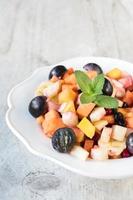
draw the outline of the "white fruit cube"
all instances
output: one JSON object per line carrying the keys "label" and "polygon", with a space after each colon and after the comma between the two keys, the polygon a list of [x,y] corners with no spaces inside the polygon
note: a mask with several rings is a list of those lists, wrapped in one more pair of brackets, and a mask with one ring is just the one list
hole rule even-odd
{"label": "white fruit cube", "polygon": [[96,108],[91,112],[90,117],[91,121],[97,121],[103,118],[103,117],[106,113],[105,109],[103,107],[99,107],[97,108]]}
{"label": "white fruit cube", "polygon": [[108,152],[109,156],[119,156],[123,151],[126,147],[125,140],[124,142],[116,141],[111,141],[109,144],[108,148]]}
{"label": "white fruit cube", "polygon": [[90,153],[81,147],[76,145],[77,146],[74,146],[70,153],[71,155],[76,157],[80,159],[81,160],[86,160],[88,158],[89,154]]}
{"label": "white fruit cube", "polygon": [[96,146],[95,147],[91,149],[91,155],[92,159],[102,161],[103,160],[107,160],[108,158],[108,153],[107,148],[103,148]]}
{"label": "white fruit cube", "polygon": [[62,82],[58,81],[54,83],[53,83],[43,90],[43,95],[48,97],[51,98],[57,95],[61,89],[61,83]]}
{"label": "white fruit cube", "polygon": [[104,127],[104,129],[102,131],[100,139],[100,142],[107,143],[110,141],[111,134],[112,132],[112,128]]}
{"label": "white fruit cube", "polygon": [[117,125],[113,125],[112,128],[112,133],[111,138],[112,138],[119,141],[123,141],[125,137],[127,130],[127,128]]}

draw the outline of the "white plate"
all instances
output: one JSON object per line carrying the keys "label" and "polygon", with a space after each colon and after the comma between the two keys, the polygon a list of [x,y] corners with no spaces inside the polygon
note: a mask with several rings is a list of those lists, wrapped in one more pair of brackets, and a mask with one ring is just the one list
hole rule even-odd
{"label": "white plate", "polygon": [[[120,178],[128,177],[133,175],[133,157],[124,159],[111,160],[103,161],[81,161],[74,157],[68,154],[62,154],[57,152],[52,148],[50,139],[46,138],[37,124],[35,120],[28,112],[28,107],[29,103],[33,97],[35,88],[39,85],[39,83],[43,81],[48,79],[48,75],[50,70],[54,65],[50,67],[45,67],[37,69],[30,77],[21,83],[14,87],[11,91],[8,96],[8,104],[9,108],[6,114],[6,120],[8,125],[11,130],[25,145],[32,153],[55,162],[64,167],[72,171],[85,176],[91,177],[108,179],[113,178],[115,179]],[[80,69],[84,65],[87,63],[92,62],[99,64],[105,72],[114,67],[118,67],[124,70],[129,72],[133,72],[133,64],[120,60],[108,58],[98,57],[79,57],[81,58],[76,58],[59,63],[57,64],[62,64],[68,67],[72,67]]]}

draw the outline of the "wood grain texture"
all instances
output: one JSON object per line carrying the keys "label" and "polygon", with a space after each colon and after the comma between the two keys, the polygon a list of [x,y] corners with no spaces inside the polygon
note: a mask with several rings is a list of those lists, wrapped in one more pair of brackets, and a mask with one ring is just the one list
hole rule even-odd
{"label": "wood grain texture", "polygon": [[76,56],[109,56],[124,59],[133,62],[133,1],[131,0],[66,0],[11,0],[0,0],[0,90],[0,109],[1,107],[0,116],[0,200],[81,200],[133,200],[133,178],[121,180],[100,180],[87,178],[74,174],[47,160],[43,160],[31,154],[8,129],[4,119],[7,108],[6,100],[9,90],[15,85],[27,77],[37,68],[42,66],[49,65]]}

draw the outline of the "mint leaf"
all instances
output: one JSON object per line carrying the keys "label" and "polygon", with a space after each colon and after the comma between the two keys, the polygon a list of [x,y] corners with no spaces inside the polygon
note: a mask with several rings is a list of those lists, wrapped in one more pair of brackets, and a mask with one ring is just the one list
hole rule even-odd
{"label": "mint leaf", "polygon": [[103,74],[100,74],[96,76],[92,81],[92,86],[94,93],[98,94],[102,94],[102,91],[104,84],[105,81],[104,76]]}
{"label": "mint leaf", "polygon": [[82,93],[80,97],[80,100],[82,104],[90,103],[91,102],[95,101],[96,97],[95,95],[92,96],[88,94],[84,93]]}
{"label": "mint leaf", "polygon": [[91,81],[87,75],[83,72],[79,70],[76,70],[75,72],[75,76],[78,84],[80,88],[82,91],[82,92],[90,94],[94,93],[93,92],[91,86]]}
{"label": "mint leaf", "polygon": [[118,107],[118,103],[117,99],[109,96],[103,95],[98,95],[96,98],[96,100],[94,102],[99,106],[106,108],[117,108]]}

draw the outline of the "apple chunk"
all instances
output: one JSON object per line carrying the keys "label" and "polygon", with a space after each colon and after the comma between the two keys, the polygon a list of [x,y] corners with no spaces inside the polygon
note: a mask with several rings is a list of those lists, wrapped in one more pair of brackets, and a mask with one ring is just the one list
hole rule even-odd
{"label": "apple chunk", "polygon": [[113,125],[112,128],[112,133],[111,138],[119,141],[123,141],[126,135],[127,129],[127,128],[117,125]]}

